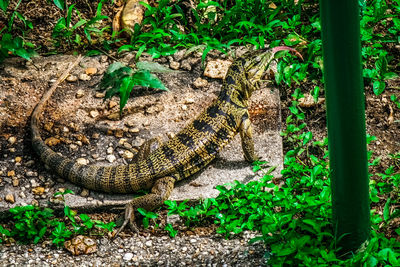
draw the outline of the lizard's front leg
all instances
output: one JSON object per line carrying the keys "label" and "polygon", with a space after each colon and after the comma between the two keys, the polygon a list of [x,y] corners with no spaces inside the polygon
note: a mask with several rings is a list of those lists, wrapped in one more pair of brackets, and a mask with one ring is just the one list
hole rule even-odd
{"label": "lizard's front leg", "polygon": [[157,207],[162,205],[164,201],[168,199],[174,187],[175,178],[168,176],[158,179],[153,186],[150,193],[140,197],[134,199],[126,205],[125,212],[125,218],[123,223],[114,236],[115,237],[125,228],[128,223],[133,232],[139,232],[135,222],[135,218],[134,213],[137,208],[143,208],[147,210],[152,210]]}
{"label": "lizard's front leg", "polygon": [[249,113],[247,112],[243,115],[242,120],[239,128],[239,132],[241,137],[241,142],[244,155],[245,159],[249,162],[252,162],[258,160],[259,158],[255,153],[254,147],[254,143],[252,133],[252,127],[251,122],[249,118]]}

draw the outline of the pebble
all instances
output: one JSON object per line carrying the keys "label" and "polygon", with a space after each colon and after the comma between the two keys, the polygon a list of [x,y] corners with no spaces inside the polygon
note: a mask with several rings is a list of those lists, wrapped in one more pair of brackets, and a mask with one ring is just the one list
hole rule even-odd
{"label": "pebble", "polygon": [[213,60],[208,62],[204,71],[204,76],[212,78],[224,79],[230,66],[232,63],[232,62],[228,60],[224,60],[216,59],[218,60]]}
{"label": "pebble", "polygon": [[104,92],[96,92],[95,94],[95,98],[104,98],[106,93]]}
{"label": "pebble", "polygon": [[11,170],[7,172],[7,176],[10,177],[16,176],[15,175],[15,171],[13,170]]}
{"label": "pebble", "polygon": [[208,85],[208,81],[199,77],[199,78],[196,79],[193,83],[193,84],[196,88],[200,88],[205,87]]}
{"label": "pebble", "polygon": [[186,111],[188,107],[187,106],[187,105],[183,105],[182,104],[181,109],[185,111],[185,109]]}
{"label": "pebble", "polygon": [[78,158],[76,161],[78,164],[87,165],[89,164],[89,160],[85,158]]}
{"label": "pebble", "polygon": [[22,161],[22,157],[17,156],[15,159],[16,164],[17,163],[20,163]]}
{"label": "pebble", "polygon": [[128,131],[131,133],[138,133],[140,130],[139,129],[135,127],[136,128],[130,128]]}
{"label": "pebble", "polygon": [[11,203],[11,204],[15,203],[15,198],[13,194],[7,194],[5,197],[5,201]]}
{"label": "pebble", "polygon": [[30,182],[30,183],[32,187],[36,187],[39,186],[39,185],[35,179],[31,179]]}
{"label": "pebble", "polygon": [[183,103],[188,104],[192,104],[196,101],[192,98],[188,98],[184,100],[186,101]]}
{"label": "pebble", "polygon": [[108,153],[106,154],[112,154],[114,151],[113,147],[108,147],[106,152]]}
{"label": "pebble", "polygon": [[45,193],[45,188],[43,187],[37,186],[39,187],[32,188],[32,190],[33,194],[38,195],[43,195],[44,191]]}
{"label": "pebble", "polygon": [[89,191],[88,189],[84,188],[83,188],[80,194],[80,196],[84,197],[88,197],[90,192]]}
{"label": "pebble", "polygon": [[8,138],[8,141],[10,145],[11,145],[15,144],[17,140],[16,137],[12,136]]}
{"label": "pebble", "polygon": [[119,104],[115,101],[111,100],[108,104],[108,108],[111,109],[118,105]]}
{"label": "pebble", "polygon": [[34,177],[38,176],[38,173],[34,171],[27,171],[26,174],[26,176],[30,177]]}
{"label": "pebble", "polygon": [[69,82],[76,82],[78,79],[78,77],[74,75],[70,75],[65,79]]}
{"label": "pebble", "polygon": [[12,185],[15,187],[19,186],[20,181],[18,180],[20,179],[14,178],[12,180]]}
{"label": "pebble", "polygon": [[192,66],[189,61],[185,60],[181,62],[181,68],[188,71],[191,71],[192,67]]}
{"label": "pebble", "polygon": [[51,147],[52,146],[54,146],[60,143],[61,141],[61,140],[55,137],[50,137],[45,140],[45,144]]}
{"label": "pebble", "polygon": [[76,93],[75,97],[78,98],[82,98],[83,97],[85,93],[84,94],[84,90],[80,89],[78,89],[78,91]]}
{"label": "pebble", "polygon": [[79,79],[83,81],[87,81],[91,80],[91,77],[85,73],[83,73],[79,75]]}
{"label": "pebble", "polygon": [[128,261],[130,261],[133,257],[133,253],[127,252],[129,253],[127,253],[123,256],[123,260]]}
{"label": "pebble", "polygon": [[89,113],[92,118],[97,118],[95,117],[99,116],[99,112],[96,110],[91,110]]}
{"label": "pebble", "polygon": [[153,241],[149,240],[145,242],[145,244],[147,247],[151,247],[152,246],[152,242]]}
{"label": "pebble", "polygon": [[112,155],[107,155],[106,160],[111,163],[113,163],[116,159],[115,155],[111,154]]}
{"label": "pebble", "polygon": [[98,70],[96,69],[98,68],[90,67],[86,69],[85,72],[87,75],[93,75],[97,74]]}
{"label": "pebble", "polygon": [[78,150],[78,145],[74,144],[70,144],[69,146],[72,151],[74,151]]}
{"label": "pebble", "polygon": [[27,167],[32,167],[35,163],[35,161],[34,160],[30,160],[24,163],[26,164],[23,164]]}
{"label": "pebble", "polygon": [[170,62],[170,68],[174,70],[178,70],[180,67],[180,63],[175,61],[171,61],[173,62]]}
{"label": "pebble", "polygon": [[134,155],[131,151],[127,150],[126,149],[123,153],[123,157],[126,159],[131,159],[135,156]]}

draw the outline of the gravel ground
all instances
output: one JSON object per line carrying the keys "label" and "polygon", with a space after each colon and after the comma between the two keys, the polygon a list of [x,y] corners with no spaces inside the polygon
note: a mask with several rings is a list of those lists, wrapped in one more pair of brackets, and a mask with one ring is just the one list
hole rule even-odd
{"label": "gravel ground", "polygon": [[249,246],[248,241],[255,236],[254,233],[246,232],[240,237],[228,240],[214,236],[196,236],[196,235],[171,238],[168,236],[159,236],[149,235],[147,237],[135,234],[132,238],[118,238],[112,241],[105,237],[97,239],[97,251],[93,254],[77,256],[73,256],[65,250],[61,249],[57,249],[49,243],[44,243],[41,245],[22,245],[0,246],[0,266],[51,266],[55,265],[60,266],[266,266],[266,261],[264,255],[266,250],[264,245],[261,241]]}

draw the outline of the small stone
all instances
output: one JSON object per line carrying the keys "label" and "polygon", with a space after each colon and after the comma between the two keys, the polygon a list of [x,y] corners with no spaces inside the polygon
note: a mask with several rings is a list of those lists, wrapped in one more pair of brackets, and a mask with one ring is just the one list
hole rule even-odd
{"label": "small stone", "polygon": [[102,63],[106,63],[108,59],[108,56],[106,55],[101,55],[100,58],[100,62]]}
{"label": "small stone", "polygon": [[116,158],[112,153],[111,155],[107,155],[106,160],[111,163],[113,163],[116,159]]}
{"label": "small stone", "polygon": [[184,103],[187,104],[192,104],[196,101],[192,98],[187,98]]}
{"label": "small stone", "polygon": [[27,167],[32,167],[35,163],[35,161],[34,160],[30,160],[24,163],[26,164],[23,164]]}
{"label": "small stone", "polygon": [[7,175],[8,177],[12,177],[15,176],[15,171],[13,170],[9,171],[8,170]]}
{"label": "small stone", "polygon": [[105,96],[105,92],[96,92],[95,94],[95,98],[104,98]]}
{"label": "small stone", "polygon": [[196,88],[200,88],[205,87],[208,85],[208,81],[199,77],[199,78],[196,79],[193,84]]}
{"label": "small stone", "polygon": [[115,101],[111,100],[108,104],[108,108],[111,109],[118,105],[119,104]]}
{"label": "small stone", "polygon": [[51,131],[54,125],[54,123],[53,122],[49,122],[44,124],[44,129],[49,132]]}
{"label": "small stone", "polygon": [[45,140],[45,144],[51,147],[52,146],[54,146],[60,143],[62,141],[59,139],[54,137],[50,137]]}
{"label": "small stone", "polygon": [[27,171],[26,174],[26,176],[30,177],[34,177],[38,176],[38,173],[34,171]]}
{"label": "small stone", "polygon": [[127,150],[126,149],[123,153],[123,157],[126,159],[131,159],[135,156],[134,155],[131,151]]}
{"label": "small stone", "polygon": [[24,199],[25,197],[26,199],[26,196],[24,192],[22,190],[19,194],[20,198]]}
{"label": "small stone", "polygon": [[152,246],[152,242],[153,241],[149,240],[145,242],[145,244],[147,247],[151,247]]}
{"label": "small stone", "polygon": [[82,98],[84,95],[84,90],[80,89],[79,89],[76,94],[76,96],[75,94],[76,98]]}
{"label": "small stone", "polygon": [[130,128],[128,131],[131,133],[138,133],[139,131],[139,129],[135,127],[136,128]]}
{"label": "small stone", "polygon": [[95,240],[86,236],[78,235],[72,239],[65,242],[63,247],[74,255],[89,254],[93,253],[97,251],[97,248]]}
{"label": "small stone", "polygon": [[182,60],[181,67],[183,69],[189,71],[191,71],[192,67],[192,66],[189,61],[185,60],[183,62]]}
{"label": "small stone", "polygon": [[81,191],[80,196],[84,197],[88,197],[89,195],[89,190],[85,188]]}
{"label": "small stone", "polygon": [[43,187],[37,186],[39,187],[32,188],[32,190],[33,194],[38,195],[43,195],[44,191],[45,191],[44,187]]}
{"label": "small stone", "polygon": [[124,254],[123,259],[125,261],[130,261],[133,257],[133,253],[127,252],[129,253]]}
{"label": "small stone", "polygon": [[85,73],[83,73],[79,75],[79,79],[83,81],[87,81],[91,80],[91,77]]}
{"label": "small stone", "polygon": [[69,82],[76,82],[78,79],[78,77],[74,75],[70,75],[65,79]]}
{"label": "small stone", "polygon": [[166,132],[166,136],[170,139],[174,138],[175,136],[175,134],[171,132]]}
{"label": "small stone", "polygon": [[93,133],[92,136],[93,139],[99,139],[100,135],[99,133]]}
{"label": "small stone", "polygon": [[122,138],[124,136],[124,132],[123,129],[116,129],[114,133],[114,136],[118,138]]}
{"label": "small stone", "polygon": [[35,179],[31,179],[30,182],[32,187],[38,187],[39,185],[36,181]]}
{"label": "small stone", "polygon": [[13,146],[12,148],[9,148],[9,152],[14,153],[16,152],[16,150]]}
{"label": "small stone", "polygon": [[83,165],[87,165],[89,162],[89,160],[85,158],[78,158],[76,161],[77,163]]}
{"label": "small stone", "polygon": [[223,60],[217,59],[218,60],[213,60],[208,62],[204,71],[204,76],[212,78],[215,78],[224,79],[230,66],[232,63],[232,62],[227,60]]}
{"label": "small stone", "polygon": [[106,154],[112,154],[114,151],[113,147],[108,147],[106,152],[108,153]]}
{"label": "small stone", "polygon": [[181,108],[181,109],[185,111],[186,109],[187,111],[187,106],[186,105],[182,105]]}
{"label": "small stone", "polygon": [[15,178],[13,179],[12,180],[12,185],[15,187],[19,186],[19,179]]}
{"label": "small stone", "polygon": [[99,112],[96,110],[91,110],[89,113],[92,118],[97,118],[95,117],[99,116]]}
{"label": "small stone", "polygon": [[22,161],[22,157],[17,156],[15,159],[16,164],[17,163],[20,163]]}
{"label": "small stone", "polygon": [[180,63],[175,61],[171,61],[173,62],[170,62],[170,68],[174,70],[178,70],[180,66]]}
{"label": "small stone", "polygon": [[86,69],[85,72],[87,75],[93,75],[97,73],[98,72],[97,68],[91,67],[90,67]]}
{"label": "small stone", "polygon": [[195,239],[190,239],[190,243],[195,244],[193,243],[197,243],[197,240]]}
{"label": "small stone", "polygon": [[15,198],[13,194],[7,194],[5,197],[5,201],[11,203],[11,204],[15,203]]}
{"label": "small stone", "polygon": [[122,144],[123,147],[127,149],[131,149],[132,147],[132,145],[126,141]]}
{"label": "small stone", "polygon": [[11,145],[15,144],[17,140],[16,137],[12,136],[8,138],[8,141],[10,145]]}
{"label": "small stone", "polygon": [[78,145],[74,144],[70,144],[69,146],[71,150],[75,151],[78,150]]}

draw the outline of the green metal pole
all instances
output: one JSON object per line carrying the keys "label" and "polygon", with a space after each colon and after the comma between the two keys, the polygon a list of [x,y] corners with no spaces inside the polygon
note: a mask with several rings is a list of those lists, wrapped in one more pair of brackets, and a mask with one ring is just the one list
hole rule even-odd
{"label": "green metal pole", "polygon": [[360,22],[358,0],[320,0],[324,65],[324,72],[326,99],[330,165],[333,211],[333,221],[339,256],[350,255],[350,252],[355,252],[368,240],[370,231],[370,213],[369,200],[365,119],[365,110],[361,63]]}

